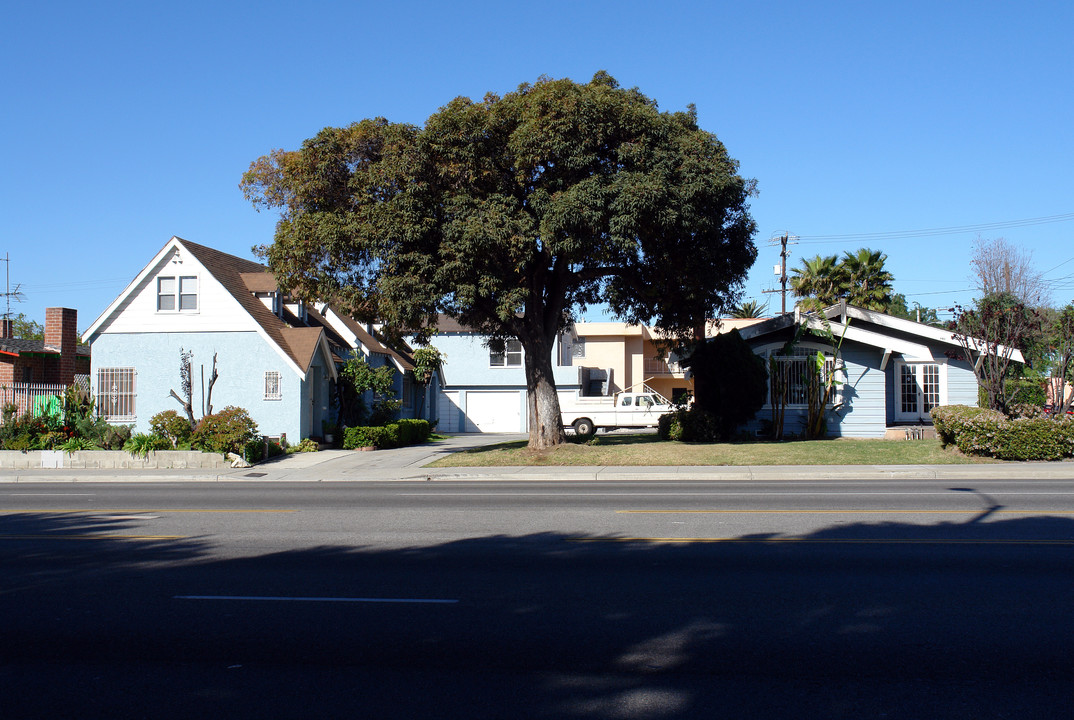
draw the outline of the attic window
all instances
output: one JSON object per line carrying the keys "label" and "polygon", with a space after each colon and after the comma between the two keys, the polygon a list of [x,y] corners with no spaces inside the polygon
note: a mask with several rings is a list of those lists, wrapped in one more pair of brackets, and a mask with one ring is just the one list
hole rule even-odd
{"label": "attic window", "polygon": [[189,312],[198,310],[198,278],[194,276],[159,276],[157,280],[157,312]]}

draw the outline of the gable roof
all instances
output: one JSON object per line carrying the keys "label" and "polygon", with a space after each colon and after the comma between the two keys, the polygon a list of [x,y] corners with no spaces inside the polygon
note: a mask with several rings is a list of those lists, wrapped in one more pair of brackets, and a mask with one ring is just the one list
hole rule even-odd
{"label": "gable roof", "polygon": [[371,352],[388,356],[401,372],[414,371],[414,361],[409,352],[410,348],[406,347],[404,351],[400,351],[384,343],[372,333],[361,323],[350,316],[340,312],[331,306],[326,306],[355,337],[361,344]]}
{"label": "gable roof", "polygon": [[[300,375],[305,377],[319,347],[328,360],[333,356],[321,327],[291,327],[269,309],[253,293],[276,289],[275,282],[267,267],[253,261],[241,258],[173,236],[117,298],[109,306],[85,333],[84,337],[90,341],[168,254],[173,251],[186,252],[193,256],[236,301],[255,322],[259,332],[290,362]],[[327,362],[329,374],[335,378],[335,363]]]}
{"label": "gable roof", "polygon": [[[826,307],[820,312],[802,313],[796,308],[794,313],[787,313],[740,329],[741,336],[748,340],[761,337],[800,324],[810,329],[821,330],[827,325],[835,335],[883,349],[886,352],[898,352],[909,358],[921,360],[930,360],[934,358],[927,343],[937,343],[961,349],[962,345],[951,331],[843,303]],[[982,339],[970,338],[972,346],[980,353],[987,352],[987,345]],[[1020,350],[1011,349],[1011,358],[1018,362],[1025,362]],[[853,320],[868,323],[875,327],[867,329],[855,324]],[[1000,345],[998,352],[1005,353],[1008,349]]]}

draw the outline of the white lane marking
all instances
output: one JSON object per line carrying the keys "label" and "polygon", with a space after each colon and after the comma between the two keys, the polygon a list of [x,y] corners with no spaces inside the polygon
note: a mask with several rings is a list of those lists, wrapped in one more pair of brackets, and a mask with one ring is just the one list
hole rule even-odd
{"label": "white lane marking", "polygon": [[108,515],[100,515],[92,513],[87,513],[88,517],[104,520],[148,520],[159,519],[160,515],[128,515],[124,514]]}
{"label": "white lane marking", "polygon": [[96,493],[5,493],[5,495],[12,497],[49,497],[72,496],[96,496]]}
{"label": "white lane marking", "polygon": [[276,596],[223,596],[201,595],[174,596],[173,599],[186,600],[225,601],[260,601],[283,602],[365,603],[379,603],[452,604],[459,603],[458,599],[391,598],[330,597],[298,597]]}

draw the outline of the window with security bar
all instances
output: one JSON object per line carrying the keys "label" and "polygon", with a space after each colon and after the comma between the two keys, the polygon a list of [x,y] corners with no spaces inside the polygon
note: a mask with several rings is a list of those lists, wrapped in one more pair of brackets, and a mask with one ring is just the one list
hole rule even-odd
{"label": "window with security bar", "polygon": [[282,399],[282,393],[281,374],[277,371],[266,371],[264,378],[265,382],[264,397],[265,400],[278,400]]}
{"label": "window with security bar", "polygon": [[134,368],[130,367],[98,368],[97,377],[96,406],[99,417],[111,422],[130,422],[136,419],[135,409],[136,389],[136,373]]}
{"label": "window with security bar", "polygon": [[826,355],[823,370],[819,377],[815,376],[814,370],[815,366],[816,351],[797,349],[793,355],[774,355],[775,364],[774,368],[770,367],[771,376],[769,380],[769,405],[773,394],[783,390],[786,406],[807,406],[812,381],[813,392],[821,393],[832,374],[836,371],[834,357]]}

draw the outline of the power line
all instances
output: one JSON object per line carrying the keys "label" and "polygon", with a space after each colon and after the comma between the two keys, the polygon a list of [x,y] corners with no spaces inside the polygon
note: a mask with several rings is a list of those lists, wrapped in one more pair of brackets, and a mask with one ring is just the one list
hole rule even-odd
{"label": "power line", "polygon": [[972,232],[981,232],[1009,228],[1074,221],[1074,212],[1056,215],[1008,221],[917,230],[825,235],[803,235],[799,237],[803,244],[816,244],[828,242],[854,242],[864,240],[882,240],[957,234]]}

